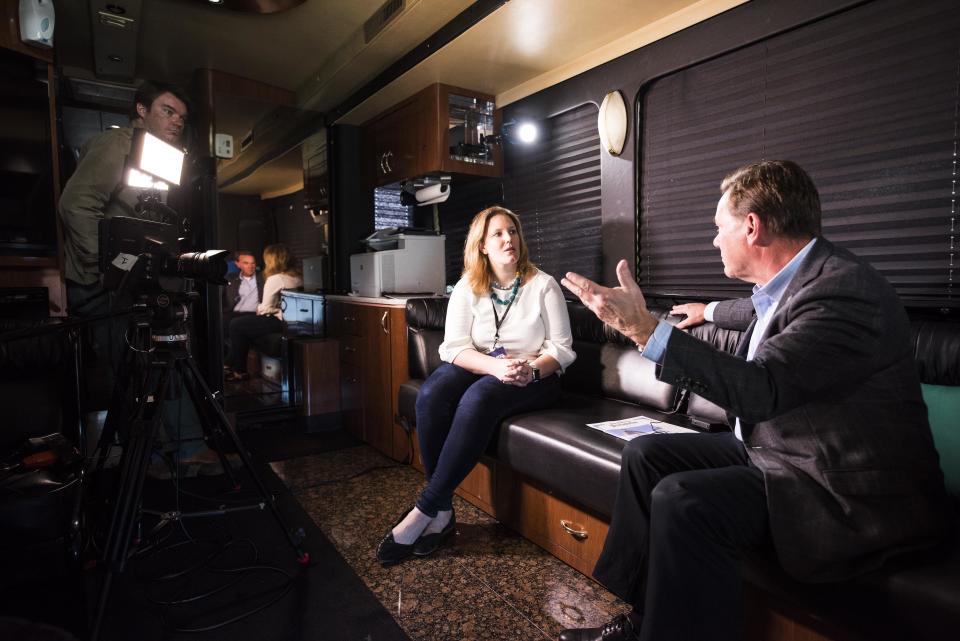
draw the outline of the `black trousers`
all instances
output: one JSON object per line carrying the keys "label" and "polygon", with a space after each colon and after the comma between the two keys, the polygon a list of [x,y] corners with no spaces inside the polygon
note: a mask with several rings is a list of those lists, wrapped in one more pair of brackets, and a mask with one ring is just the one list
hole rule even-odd
{"label": "black trousers", "polygon": [[416,402],[417,433],[421,456],[428,482],[415,503],[424,514],[434,516],[440,510],[451,509],[454,491],[475,466],[488,446],[495,431],[505,417],[547,407],[556,402],[560,394],[559,375],[553,375],[523,387],[504,384],[493,376],[475,374],[451,363],[443,363],[433,372],[420,389]]}
{"label": "black trousers", "polygon": [[712,641],[737,641],[742,638],[740,555],[743,551],[768,546],[770,539],[764,486],[761,472],[750,463],[743,445],[732,433],[713,434],[662,434],[637,437],[624,448],[615,508],[605,545],[593,575],[622,599],[632,604],[636,613],[642,617],[641,640],[646,641],[690,641],[708,639]]}
{"label": "black trousers", "polygon": [[272,315],[242,315],[232,319],[229,328],[230,343],[227,363],[235,372],[247,372],[247,355],[252,341],[261,336],[272,333],[283,331],[283,321]]}

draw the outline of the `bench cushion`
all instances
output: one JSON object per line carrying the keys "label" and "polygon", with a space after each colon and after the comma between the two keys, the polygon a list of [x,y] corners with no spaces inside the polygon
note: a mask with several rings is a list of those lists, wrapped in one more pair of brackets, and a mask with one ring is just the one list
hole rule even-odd
{"label": "bench cushion", "polygon": [[657,411],[638,407],[634,404],[565,392],[560,402],[552,408],[510,417],[504,421],[499,432],[496,453],[498,461],[569,501],[608,519],[612,513],[617,489],[621,457],[626,441],[588,427],[587,423],[616,420],[644,415],[654,419],[677,423],[676,418]]}

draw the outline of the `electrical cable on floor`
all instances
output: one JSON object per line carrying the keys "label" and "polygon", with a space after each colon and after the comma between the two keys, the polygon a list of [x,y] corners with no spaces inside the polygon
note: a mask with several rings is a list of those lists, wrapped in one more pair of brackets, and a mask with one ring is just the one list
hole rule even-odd
{"label": "electrical cable on floor", "polygon": [[377,466],[364,469],[354,474],[344,477],[322,481],[306,485],[298,486],[292,486],[289,488],[291,492],[296,492],[344,482],[357,478],[373,471],[402,467],[406,467],[408,464],[400,463]]}
{"label": "electrical cable on floor", "polygon": [[[280,591],[276,595],[253,609],[246,609],[240,614],[208,625],[191,627],[178,624],[170,625],[171,630],[183,633],[196,633],[212,631],[237,622],[263,611],[285,597],[293,589],[294,577],[290,573],[278,567],[259,564],[260,556],[257,546],[249,538],[225,542],[215,542],[219,547],[198,562],[186,568],[151,578],[142,573],[138,573],[139,578],[158,584],[168,581],[187,578],[201,570],[220,575],[236,575],[232,579],[205,591],[172,599],[162,599],[146,594],[146,598],[149,602],[167,609],[159,615],[166,624],[173,620],[168,610],[175,607],[198,603],[239,585],[249,576],[254,573],[265,572],[279,574],[285,578],[284,582],[263,592]],[[231,567],[212,567],[213,562],[235,546],[243,544],[249,547],[252,554],[252,563]],[[177,552],[185,546],[203,545],[211,542],[191,539],[152,549],[149,554],[141,556],[140,561],[144,562],[155,555],[173,550]]]}

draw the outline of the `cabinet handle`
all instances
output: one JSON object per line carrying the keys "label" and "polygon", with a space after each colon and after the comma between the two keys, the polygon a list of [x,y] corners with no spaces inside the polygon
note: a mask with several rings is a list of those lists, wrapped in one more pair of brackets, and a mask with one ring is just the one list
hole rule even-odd
{"label": "cabinet handle", "polygon": [[356,378],[352,377],[347,377],[347,381],[352,384],[358,384],[359,382],[360,381]]}
{"label": "cabinet handle", "polygon": [[381,173],[386,174],[387,172],[385,165],[386,152],[383,152],[380,157],[379,160],[379,164],[381,172]]}
{"label": "cabinet handle", "polygon": [[353,317],[348,316],[344,316],[343,319],[344,322],[349,322],[351,323],[356,321],[357,320]]}
{"label": "cabinet handle", "polygon": [[345,352],[352,352],[350,353],[356,352],[356,348],[354,347],[349,346],[345,346],[344,349]]}
{"label": "cabinet handle", "polygon": [[382,316],[380,322],[382,329],[385,334],[389,334],[388,324],[387,326],[388,316],[389,312],[385,310]]}
{"label": "cabinet handle", "polygon": [[392,169],[389,162],[390,158],[394,155],[392,151],[389,150],[384,153],[383,159],[383,163],[386,168],[384,174],[388,174],[392,172]]}
{"label": "cabinet handle", "polygon": [[307,313],[312,311],[309,309],[301,308],[298,310],[302,313]]}
{"label": "cabinet handle", "polygon": [[560,522],[561,527],[574,538],[578,540],[584,540],[588,538],[588,532],[582,525],[563,519]]}

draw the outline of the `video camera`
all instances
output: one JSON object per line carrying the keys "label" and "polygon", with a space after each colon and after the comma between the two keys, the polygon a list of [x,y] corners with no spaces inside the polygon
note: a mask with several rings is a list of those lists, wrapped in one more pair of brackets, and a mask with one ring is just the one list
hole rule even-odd
{"label": "video camera", "polygon": [[128,186],[140,190],[134,217],[120,216],[99,220],[99,264],[104,291],[117,291],[117,302],[149,317],[152,325],[173,326],[187,318],[188,305],[199,296],[183,279],[194,279],[218,285],[225,284],[227,250],[185,251],[178,233],[177,213],[161,201],[160,195],[172,184],[179,184],[185,152],[140,129],[135,129],[124,177]]}
{"label": "video camera", "polygon": [[128,217],[114,217],[100,221],[99,243],[100,265],[104,288],[110,290],[178,292],[183,278],[190,278],[220,285],[225,284],[227,250],[208,250],[200,252],[182,252],[176,225]]}
{"label": "video camera", "polygon": [[134,132],[130,154],[126,162],[125,179],[128,186],[140,189],[135,210],[137,217],[116,217],[101,220],[99,224],[99,263],[104,289],[138,293],[165,291],[179,292],[182,278],[198,279],[213,284],[225,284],[227,250],[210,250],[199,252],[184,252],[175,222],[177,213],[160,200],[160,192],[168,190],[170,183],[179,185],[185,152],[138,127]]}

